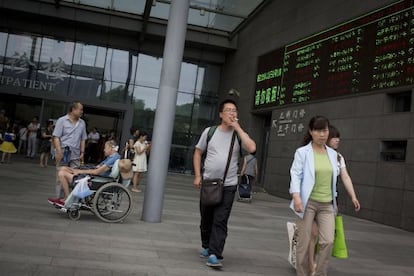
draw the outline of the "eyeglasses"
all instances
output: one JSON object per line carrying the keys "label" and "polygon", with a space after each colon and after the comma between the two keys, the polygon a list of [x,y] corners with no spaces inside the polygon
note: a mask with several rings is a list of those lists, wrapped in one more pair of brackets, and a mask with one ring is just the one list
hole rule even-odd
{"label": "eyeglasses", "polygon": [[224,109],[223,112],[228,113],[237,113],[238,112],[237,109]]}

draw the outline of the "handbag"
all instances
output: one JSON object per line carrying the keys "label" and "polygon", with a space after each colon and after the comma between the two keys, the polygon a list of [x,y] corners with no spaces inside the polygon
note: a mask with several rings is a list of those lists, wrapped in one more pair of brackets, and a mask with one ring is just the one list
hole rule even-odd
{"label": "handbag", "polygon": [[216,178],[218,179],[207,179],[202,181],[200,195],[201,204],[204,206],[214,206],[220,204],[222,200],[224,187],[224,184],[222,179]]}
{"label": "handbag", "polygon": [[348,258],[348,254],[343,225],[343,218],[340,214],[335,217],[335,231],[334,242],[332,252],[332,256],[337,258],[344,259]]}
{"label": "handbag", "polygon": [[296,224],[293,222],[287,222],[287,228],[289,245],[289,249],[288,260],[292,267],[296,269],[296,257],[297,237],[297,232],[298,232]]}
{"label": "handbag", "polygon": [[201,184],[200,195],[200,199],[201,205],[206,206],[215,206],[221,203],[223,196],[224,184],[230,163],[231,158],[235,140],[236,135],[233,131],[233,134],[231,144],[229,150],[228,158],[224,174],[223,179],[218,178],[214,179],[203,179]]}

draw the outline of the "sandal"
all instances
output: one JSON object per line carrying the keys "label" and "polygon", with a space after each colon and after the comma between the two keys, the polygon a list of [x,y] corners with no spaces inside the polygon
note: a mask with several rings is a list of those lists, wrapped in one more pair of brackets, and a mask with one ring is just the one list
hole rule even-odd
{"label": "sandal", "polygon": [[131,191],[133,192],[140,193],[141,191],[141,190],[134,188],[132,188]]}

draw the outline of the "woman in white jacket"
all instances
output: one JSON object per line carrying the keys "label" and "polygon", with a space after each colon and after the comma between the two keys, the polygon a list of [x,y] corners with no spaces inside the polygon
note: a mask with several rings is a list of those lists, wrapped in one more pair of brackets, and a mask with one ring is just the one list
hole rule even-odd
{"label": "woman in white jacket", "polygon": [[316,116],[310,119],[308,127],[308,131],[305,136],[303,146],[296,150],[293,162],[290,171],[291,179],[289,192],[292,196],[291,208],[298,217],[297,223],[298,231],[296,255],[297,266],[296,271],[297,275],[306,276],[311,274],[309,266],[308,249],[311,237],[312,227],[314,219],[319,227],[319,237],[320,255],[318,259],[317,266],[316,275],[327,275],[328,265],[332,249],[334,237],[335,222],[334,222],[336,206],[335,198],[337,177],[339,173],[337,152],[326,145],[329,134],[329,120],[322,116]]}
{"label": "woman in white jacket", "polygon": [[[346,190],[354,206],[356,212],[360,211],[360,204],[357,198],[351,178],[347,170],[346,165],[345,158],[338,152],[338,163],[340,179]],[[314,222],[312,231],[312,235],[311,240],[309,246],[309,265],[311,272],[315,272],[315,260],[316,246],[318,239],[319,230],[316,222]],[[327,145],[333,149],[338,151],[340,141],[340,133],[337,128],[330,124],[329,129],[329,135]],[[336,203],[338,204],[337,195],[335,195],[336,199]]]}

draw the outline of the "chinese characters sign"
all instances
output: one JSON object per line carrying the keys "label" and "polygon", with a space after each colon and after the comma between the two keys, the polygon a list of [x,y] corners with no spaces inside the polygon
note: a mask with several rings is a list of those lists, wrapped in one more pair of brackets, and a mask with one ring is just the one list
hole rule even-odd
{"label": "chinese characters sign", "polygon": [[293,110],[289,110],[280,112],[278,118],[272,121],[272,128],[275,128],[277,132],[277,136],[282,137],[287,136],[285,135],[291,134],[302,133],[305,127],[303,123],[303,120],[307,112],[303,109],[295,109]]}
{"label": "chinese characters sign", "polygon": [[254,98],[254,109],[258,109],[306,102],[308,101],[402,86],[414,85],[414,7],[412,1],[403,0],[325,31],[286,46],[259,57]]}
{"label": "chinese characters sign", "polygon": [[[7,59],[5,68],[9,70],[7,74],[0,76],[0,85],[28,88],[38,90],[49,91],[51,92],[55,90],[58,83],[63,81],[68,75],[65,71],[65,62],[60,57],[56,61],[52,58],[46,63],[37,65],[28,57],[26,52],[21,53],[15,52],[13,56]],[[44,78],[40,80],[30,78],[30,73],[35,71]]]}

